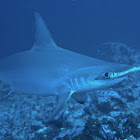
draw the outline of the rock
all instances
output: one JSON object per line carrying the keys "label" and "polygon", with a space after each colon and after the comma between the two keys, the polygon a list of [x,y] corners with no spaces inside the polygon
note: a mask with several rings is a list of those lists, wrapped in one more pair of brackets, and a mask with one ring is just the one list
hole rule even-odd
{"label": "rock", "polygon": [[136,138],[132,135],[126,140],[136,140]]}
{"label": "rock", "polygon": [[110,114],[112,117],[119,117],[121,113],[122,113],[124,112],[116,111],[111,111]]}
{"label": "rock", "polygon": [[140,88],[136,88],[134,89],[133,90],[133,98],[136,99],[139,97],[140,97]]}
{"label": "rock", "polygon": [[114,140],[116,132],[115,131],[111,131],[108,125],[102,125],[99,133],[100,133],[101,137],[106,140]]}
{"label": "rock", "polygon": [[134,64],[139,63],[140,56],[139,53],[134,50],[134,49],[127,45],[119,42],[107,42],[102,44],[101,44],[99,48],[98,46],[97,56],[98,58],[111,62],[116,62],[124,64],[130,64],[130,65]]}

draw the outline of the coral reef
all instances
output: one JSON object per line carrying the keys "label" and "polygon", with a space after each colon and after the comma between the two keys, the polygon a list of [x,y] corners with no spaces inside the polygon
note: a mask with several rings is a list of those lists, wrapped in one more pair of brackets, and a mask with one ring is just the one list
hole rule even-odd
{"label": "coral reef", "polygon": [[97,52],[97,56],[95,57],[97,57],[104,60],[111,62],[117,62],[127,64],[134,64],[139,63],[140,56],[135,50],[135,49],[128,46],[122,43],[118,42],[108,42],[104,43],[100,45],[99,46]]}

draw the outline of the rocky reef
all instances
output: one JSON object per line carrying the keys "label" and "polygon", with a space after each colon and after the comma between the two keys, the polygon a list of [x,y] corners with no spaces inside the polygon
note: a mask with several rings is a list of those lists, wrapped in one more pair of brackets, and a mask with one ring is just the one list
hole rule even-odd
{"label": "rocky reef", "polygon": [[[1,82],[0,93],[1,94],[0,99],[0,140],[47,140],[111,140],[140,140],[140,76],[139,72],[128,76],[128,78],[124,81],[118,85],[113,87],[106,90],[100,90],[88,93],[88,102],[81,104],[77,103],[72,97],[65,106],[61,115],[59,115],[59,119],[54,121],[50,123],[47,123],[47,119],[49,115],[55,107],[56,103],[55,97],[30,96],[26,96],[21,94],[12,93],[8,98],[6,94],[10,88]],[[139,54],[133,49],[124,44],[116,42],[110,42],[102,45],[98,52],[98,58],[100,58],[108,61],[129,64],[139,64]]]}

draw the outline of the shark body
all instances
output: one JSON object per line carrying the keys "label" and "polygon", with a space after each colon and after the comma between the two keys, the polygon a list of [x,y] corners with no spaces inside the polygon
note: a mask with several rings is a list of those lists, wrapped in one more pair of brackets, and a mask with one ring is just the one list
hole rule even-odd
{"label": "shark body", "polygon": [[129,66],[122,64],[117,64],[104,61],[93,58],[86,56],[73,52],[66,50],[57,46],[53,40],[42,17],[37,13],[35,12],[34,16],[35,28],[35,43],[32,48],[32,49],[27,51],[11,55],[4,58],[0,60],[0,80],[8,83],[11,87],[11,91],[20,92],[24,94],[44,95],[46,96],[53,95],[57,96],[58,102],[56,107],[52,114],[48,120],[50,120],[54,118],[62,108],[67,101],[71,96],[79,102],[84,102],[87,100],[86,91],[95,90],[103,88],[109,87],[118,83],[125,79],[125,77],[119,77],[111,79],[102,78],[97,79],[101,75],[108,76],[108,72],[119,72],[127,68]]}

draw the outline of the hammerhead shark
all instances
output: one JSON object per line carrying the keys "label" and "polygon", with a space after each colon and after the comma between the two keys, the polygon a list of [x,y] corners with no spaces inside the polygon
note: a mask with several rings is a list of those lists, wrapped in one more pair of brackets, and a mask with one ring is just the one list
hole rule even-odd
{"label": "hammerhead shark", "polygon": [[55,117],[63,107],[68,100],[72,96],[77,102],[83,103],[87,101],[87,91],[91,91],[110,87],[122,81],[126,78],[126,75],[132,72],[139,71],[140,67],[136,67],[130,66],[123,64],[110,63],[105,61],[90,57],[67,50],[60,47],[55,43],[43,19],[38,12],[34,12],[35,39],[35,42],[33,46],[30,50],[18,53],[5,57],[0,60],[0,80],[10,85],[11,89],[8,94],[9,96],[13,92],[19,92],[25,94],[51,96],[57,96],[57,103],[56,107],[48,119],[49,121],[55,118]]}

